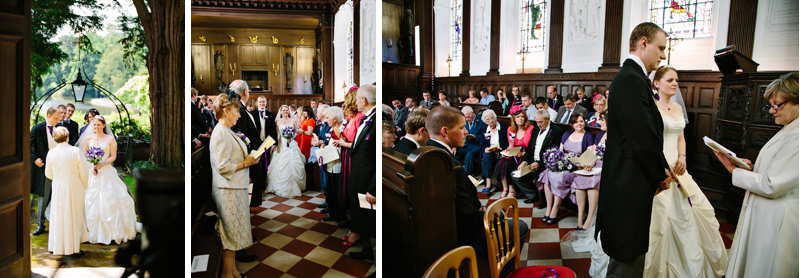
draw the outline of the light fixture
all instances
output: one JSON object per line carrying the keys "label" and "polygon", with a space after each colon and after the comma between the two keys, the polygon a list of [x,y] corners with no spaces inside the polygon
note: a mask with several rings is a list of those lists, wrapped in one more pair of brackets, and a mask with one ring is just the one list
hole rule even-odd
{"label": "light fixture", "polygon": [[80,102],[82,103],[84,99],[86,87],[89,84],[82,79],[81,71],[80,68],[76,79],[76,80],[71,83],[71,84],[73,91],[73,95],[75,99],[76,102]]}

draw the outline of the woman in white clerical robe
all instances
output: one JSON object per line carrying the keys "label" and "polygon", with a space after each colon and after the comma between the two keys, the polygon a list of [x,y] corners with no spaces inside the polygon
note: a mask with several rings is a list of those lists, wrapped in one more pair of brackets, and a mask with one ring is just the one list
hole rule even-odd
{"label": "woman in white clerical robe", "polygon": [[771,83],[767,88],[764,96],[769,102],[769,111],[775,118],[775,122],[784,127],[762,147],[754,165],[748,159],[741,159],[753,169],[739,168],[720,153],[715,154],[732,175],[732,185],[746,190],[738,224],[730,252],[726,277],[730,278],[743,277],[798,277],[798,184],[800,180],[798,173],[798,74],[794,72],[783,76]]}
{"label": "woman in white clerical robe", "polygon": [[80,249],[80,243],[89,240],[87,226],[85,220],[84,206],[85,190],[88,182],[87,173],[82,162],[81,149],[68,145],[69,133],[65,127],[57,127],[53,133],[53,138],[58,145],[49,151],[46,158],[45,169],[45,176],[52,180],[52,196],[49,210],[50,229],[49,233],[48,248],[55,255],[84,254]]}

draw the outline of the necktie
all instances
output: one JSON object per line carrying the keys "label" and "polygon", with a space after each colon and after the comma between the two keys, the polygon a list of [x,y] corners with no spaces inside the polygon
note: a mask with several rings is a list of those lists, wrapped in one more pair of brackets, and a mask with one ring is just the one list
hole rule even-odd
{"label": "necktie", "polygon": [[556,107],[555,108],[556,104],[556,99],[554,98],[552,102],[552,108],[555,109]]}
{"label": "necktie", "polygon": [[53,126],[47,126],[48,129],[51,136],[53,135]]}
{"label": "necktie", "polygon": [[568,113],[566,114],[564,118],[562,118],[562,123],[566,123],[568,122],[571,115],[572,110],[567,110]]}

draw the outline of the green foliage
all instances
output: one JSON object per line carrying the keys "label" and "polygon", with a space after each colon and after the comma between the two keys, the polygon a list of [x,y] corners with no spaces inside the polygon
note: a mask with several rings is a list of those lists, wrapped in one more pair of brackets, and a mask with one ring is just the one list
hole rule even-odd
{"label": "green foliage", "polygon": [[[43,76],[51,72],[51,67],[67,60],[70,56],[61,49],[63,41],[51,41],[56,35],[58,29],[64,26],[68,26],[77,33],[84,33],[102,28],[102,17],[96,13],[106,7],[95,0],[38,0],[31,3],[32,15],[31,62],[31,87],[34,92],[43,85]],[[80,15],[74,12],[81,8],[92,12],[88,15]],[[91,47],[91,40],[87,41]],[[69,43],[71,47],[76,48]]]}
{"label": "green foliage", "polygon": [[118,90],[113,94],[124,103],[129,104],[134,104],[140,109],[138,113],[150,115],[151,113],[150,107],[149,82],[149,76],[145,75],[141,76],[136,76],[131,78]]}
{"label": "green foliage", "polygon": [[152,160],[148,160],[146,161],[137,161],[133,163],[133,168],[153,169],[160,169]]}
{"label": "green foliage", "polygon": [[123,37],[116,42],[120,43],[123,47],[124,51],[123,59],[125,66],[138,64],[145,61],[148,49],[147,50],[145,39],[145,33],[143,27],[141,26],[139,17],[127,17],[123,15],[118,19],[120,23],[119,27],[123,35]]}
{"label": "green foliage", "polygon": [[116,136],[125,136],[132,135],[134,140],[151,140],[151,123],[149,114],[143,115],[131,115],[131,124],[124,120],[121,120],[119,114],[114,114],[105,118],[109,126]]}

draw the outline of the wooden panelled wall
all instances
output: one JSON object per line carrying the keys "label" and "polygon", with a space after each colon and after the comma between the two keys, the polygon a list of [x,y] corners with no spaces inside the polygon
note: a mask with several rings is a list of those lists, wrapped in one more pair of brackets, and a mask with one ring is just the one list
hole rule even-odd
{"label": "wooden panelled wall", "polygon": [[[192,62],[194,66],[197,88],[201,94],[217,94],[219,82],[215,68],[214,55],[218,50],[224,55],[223,72],[221,81],[227,84],[236,79],[242,79],[242,72],[254,71],[267,72],[267,79],[258,78],[250,78],[246,79],[251,88],[255,88],[257,84],[268,93],[275,95],[283,95],[312,94],[312,75],[316,43],[314,30],[237,29],[197,28],[192,28]],[[286,71],[283,59],[287,52],[294,56],[294,65],[291,83],[291,91],[287,89]],[[254,44],[249,37],[258,37]],[[273,37],[277,39],[277,43],[273,43]],[[230,70],[235,63],[235,71]],[[232,43],[230,36],[235,39]]]}
{"label": "wooden panelled wall", "polygon": [[[278,112],[278,108],[283,105],[290,105],[294,104],[298,107],[306,106],[310,106],[313,99],[318,101],[322,99],[322,95],[295,95],[291,96],[279,95],[272,95],[254,92],[252,92],[250,97],[246,103],[249,105],[253,105],[253,107],[257,107],[256,101],[259,96],[264,96],[267,100],[267,110],[277,114]],[[214,96],[209,96],[213,101],[216,97],[216,95],[212,95]],[[328,103],[329,105],[332,103]]]}

